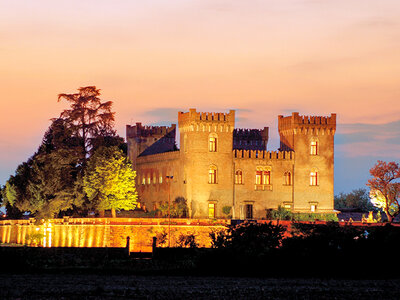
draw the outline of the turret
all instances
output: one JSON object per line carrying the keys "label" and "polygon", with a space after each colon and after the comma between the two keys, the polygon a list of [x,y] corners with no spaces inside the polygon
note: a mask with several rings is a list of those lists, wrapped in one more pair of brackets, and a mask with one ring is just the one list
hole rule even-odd
{"label": "turret", "polygon": [[233,132],[233,149],[248,150],[260,150],[262,151],[267,149],[267,146],[269,134],[269,128],[265,126],[263,130],[255,129],[235,129]]}
{"label": "turret", "polygon": [[191,217],[208,216],[212,218],[223,216],[222,207],[227,206],[232,206],[233,172],[232,154],[233,144],[233,132],[235,124],[235,111],[231,110],[227,113],[207,113],[197,112],[196,109],[190,109],[189,112],[178,112],[178,121],[180,133],[181,147],[180,153],[182,162],[187,194],[187,200],[190,205],[190,213]]}
{"label": "turret", "polygon": [[280,150],[295,150],[295,145],[294,136],[297,134],[316,135],[329,135],[333,136],[335,134],[336,126],[336,114],[332,113],[330,117],[316,116],[300,116],[298,112],[293,112],[292,116],[284,117],[281,115],[278,116],[278,129],[280,137]]}
{"label": "turret", "polygon": [[176,126],[177,125],[173,124],[169,127],[165,126],[144,126],[140,123],[136,123],[136,125],[127,125],[126,129],[128,148],[128,155],[133,164],[134,170],[136,165],[136,157],[141,156],[148,155],[166,152],[176,150],[175,138],[176,132]]}
{"label": "turret", "polygon": [[295,151],[295,160],[293,172],[294,183],[293,188],[294,201],[293,205],[294,211],[309,212],[318,212],[322,213],[326,212],[333,211],[334,177],[334,136],[336,129],[336,114],[333,113],[329,116],[300,116],[298,112],[293,112],[291,116],[286,117],[278,116],[278,128],[280,136],[280,151]]}

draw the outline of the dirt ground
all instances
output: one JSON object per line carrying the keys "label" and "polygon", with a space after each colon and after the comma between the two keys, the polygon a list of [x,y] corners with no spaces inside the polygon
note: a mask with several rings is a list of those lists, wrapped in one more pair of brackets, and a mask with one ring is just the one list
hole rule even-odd
{"label": "dirt ground", "polygon": [[97,275],[69,274],[10,275],[0,274],[0,299],[119,299],[123,298],[130,299],[399,299],[400,289],[400,279],[392,280],[361,280],[329,279],[282,279],[260,278],[213,277],[153,276],[111,275],[101,274]]}

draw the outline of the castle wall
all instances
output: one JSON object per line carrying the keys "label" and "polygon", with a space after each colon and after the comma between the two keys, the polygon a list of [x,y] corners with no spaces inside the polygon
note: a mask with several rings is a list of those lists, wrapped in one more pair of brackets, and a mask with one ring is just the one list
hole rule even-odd
{"label": "castle wall", "polygon": [[[174,151],[163,153],[140,157],[137,158],[137,163],[136,167],[137,175],[137,189],[140,203],[145,206],[147,210],[151,211],[163,204],[168,203],[170,197],[171,204],[177,197],[184,197],[186,200],[186,194],[184,186],[184,181],[182,168],[182,164],[180,158],[180,151]],[[173,179],[167,179],[166,176],[173,176]]]}
{"label": "castle wall", "polygon": [[[130,251],[135,252],[152,252],[152,239],[161,233],[171,233],[171,246],[175,248],[180,235],[194,234],[200,247],[211,247],[211,240],[209,235],[212,231],[225,229],[225,225],[230,223],[222,220],[217,224],[209,220],[195,219],[171,219],[171,223],[170,228],[166,219],[148,218],[71,218],[67,219],[50,219],[46,224],[36,225],[28,220],[4,220],[0,221],[0,242],[2,243],[49,247],[126,247],[126,238],[130,236]],[[37,237],[39,233],[41,237],[34,242],[32,238]]]}
{"label": "castle wall", "polygon": [[[235,216],[238,218],[243,218],[241,210],[245,204],[253,204],[253,217],[259,219],[266,217],[266,209],[277,209],[279,205],[284,207],[284,203],[291,203],[293,200],[293,185],[285,185],[284,172],[293,172],[294,158],[294,152],[264,151],[234,151],[234,163],[235,171],[242,170],[242,184],[235,184]],[[271,174],[271,181],[269,185],[256,185],[256,170],[261,167],[270,170]]]}
{"label": "castle wall", "polygon": [[164,150],[169,151],[173,150],[175,143],[175,134],[176,126],[177,125],[173,124],[169,127],[165,126],[144,126],[140,123],[135,123],[137,124],[132,126],[130,125],[126,125],[126,136],[128,147],[128,156],[131,161],[135,170],[136,167],[136,161],[137,157],[141,154],[147,149],[156,143],[163,139],[163,146]]}
{"label": "castle wall", "polygon": [[[210,218],[210,206],[215,208],[214,218],[227,218],[222,209],[226,206],[233,208],[231,214],[232,218],[246,218],[249,214],[243,211],[251,209],[251,218],[265,218],[266,209],[276,209],[279,205],[297,212],[333,212],[333,199],[334,135],[336,127],[336,114],[329,117],[318,117],[300,116],[297,112],[288,117],[278,116],[278,126],[281,142],[280,151],[238,149],[233,143],[235,134],[237,142],[242,140],[251,141],[250,145],[244,145],[252,149],[264,148],[268,140],[268,127],[261,130],[235,130],[235,112],[232,110],[227,113],[201,113],[191,108],[188,113],[178,112],[181,151],[177,151],[136,157],[137,178],[139,199],[149,211],[168,201],[168,196],[173,201],[178,197],[186,198],[191,218]],[[142,132],[147,138],[152,139],[152,134],[168,134],[171,129],[149,129]],[[269,184],[256,182],[259,178],[259,170],[268,174]],[[311,141],[318,143],[318,153],[314,155],[310,153],[310,145]],[[235,184],[235,173],[241,169],[243,182],[239,184]],[[318,184],[310,184],[310,172],[317,172]],[[211,169],[216,171],[215,182],[210,182]],[[166,180],[166,176],[175,176],[169,184]],[[289,182],[285,174],[289,174]]]}

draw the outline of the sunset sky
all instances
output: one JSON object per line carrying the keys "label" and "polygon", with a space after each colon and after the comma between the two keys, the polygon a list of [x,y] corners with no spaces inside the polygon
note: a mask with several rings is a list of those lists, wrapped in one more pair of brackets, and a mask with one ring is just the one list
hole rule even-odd
{"label": "sunset sky", "polygon": [[273,0],[256,1],[184,0],[144,1],[124,0],[34,1],[0,0],[0,185],[4,184],[17,166],[35,152],[52,117],[57,117],[68,104],[56,102],[58,93],[73,93],[81,86],[95,85],[102,90],[102,99],[114,101],[118,134],[125,137],[125,124],[140,122],[147,124],[168,124],[177,121],[177,111],[186,111],[192,107],[200,111],[225,111],[237,109],[237,127],[252,128],[270,127],[271,140],[269,150],[278,148],[277,114],[289,115],[293,110],[305,114],[328,115],[333,112],[338,114],[338,125],[335,140],[335,193],[364,187],[369,176],[368,171],[378,159],[400,161],[400,0]]}

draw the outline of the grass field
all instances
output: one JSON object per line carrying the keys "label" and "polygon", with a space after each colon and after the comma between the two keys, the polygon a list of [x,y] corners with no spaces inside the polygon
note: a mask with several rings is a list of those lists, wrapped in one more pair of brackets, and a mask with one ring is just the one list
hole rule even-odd
{"label": "grass field", "polygon": [[152,276],[116,275],[54,274],[43,274],[29,275],[23,274],[13,275],[0,274],[0,299],[10,298],[29,299],[113,299],[117,298],[136,299],[282,299],[399,299],[400,291],[400,280],[361,280],[329,279],[291,279],[216,277]]}

